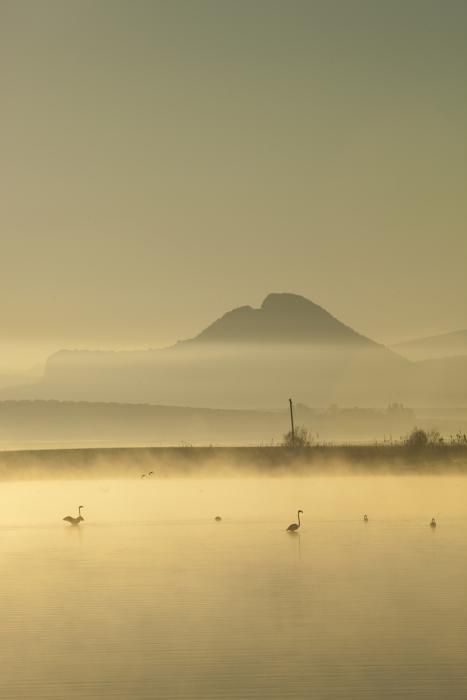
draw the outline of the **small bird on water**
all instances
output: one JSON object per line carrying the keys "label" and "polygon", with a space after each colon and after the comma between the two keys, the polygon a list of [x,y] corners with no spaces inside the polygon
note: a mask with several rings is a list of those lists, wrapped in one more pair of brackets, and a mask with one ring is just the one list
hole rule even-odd
{"label": "small bird on water", "polygon": [[430,527],[435,528],[437,525],[435,518],[433,517],[430,523]]}
{"label": "small bird on water", "polygon": [[366,514],[365,513],[363,518],[364,522],[368,522],[368,515]]}
{"label": "small bird on water", "polygon": [[300,520],[300,516],[301,512],[303,515],[303,510],[298,510],[297,513],[298,519],[298,523],[293,523],[288,526],[287,529],[288,532],[295,532],[300,528],[301,524]]}
{"label": "small bird on water", "polygon": [[63,518],[63,520],[68,522],[72,525],[75,526],[79,525],[81,521],[84,521],[84,519],[81,515],[81,510],[84,506],[80,505],[78,509],[78,515],[79,516],[75,517],[69,515]]}
{"label": "small bird on water", "polygon": [[221,516],[218,515],[214,517],[215,521],[219,521],[218,522],[222,520]]}

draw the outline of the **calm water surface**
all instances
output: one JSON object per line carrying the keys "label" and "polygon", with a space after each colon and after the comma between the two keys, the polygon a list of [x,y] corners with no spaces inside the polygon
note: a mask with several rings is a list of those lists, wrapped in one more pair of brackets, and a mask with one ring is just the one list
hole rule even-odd
{"label": "calm water surface", "polygon": [[[467,478],[318,477],[298,480],[257,479],[30,482],[0,485],[0,550],[2,569],[0,584],[0,698],[9,699],[235,699],[381,699],[466,700],[467,687]],[[85,504],[85,522],[76,529],[60,520],[81,504]],[[305,510],[300,534],[288,535],[284,528],[296,518],[297,507]],[[434,514],[440,523],[434,532],[427,524]],[[366,511],[371,519],[366,525],[361,518]],[[220,524],[213,521],[218,512],[224,518]]]}

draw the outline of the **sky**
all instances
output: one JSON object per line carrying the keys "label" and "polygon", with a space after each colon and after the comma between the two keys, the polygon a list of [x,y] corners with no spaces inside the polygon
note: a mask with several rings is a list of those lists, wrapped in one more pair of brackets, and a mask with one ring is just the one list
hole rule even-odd
{"label": "sky", "polygon": [[305,295],[360,332],[385,343],[467,327],[467,158],[467,41],[467,4],[462,0],[91,0],[0,0],[0,366],[24,365],[60,347],[118,348],[159,347],[193,335],[227,310],[245,304],[258,306],[270,291],[289,291]]}

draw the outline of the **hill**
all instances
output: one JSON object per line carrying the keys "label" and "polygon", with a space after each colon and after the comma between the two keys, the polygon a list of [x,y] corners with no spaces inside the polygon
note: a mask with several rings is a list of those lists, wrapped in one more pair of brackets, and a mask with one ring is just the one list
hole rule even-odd
{"label": "hill", "polygon": [[311,301],[293,294],[269,294],[259,309],[241,307],[229,312],[192,338],[165,349],[117,352],[78,350],[63,350],[48,358],[43,379],[35,385],[3,389],[0,394],[1,399],[35,399],[158,404],[207,408],[277,409],[291,395],[300,403],[322,407],[332,404],[383,407],[392,402],[415,406],[461,406],[467,404],[467,382],[463,360],[457,363],[435,360],[430,363],[414,363],[357,332]]}
{"label": "hill", "polygon": [[230,311],[214,322],[193,339],[183,342],[192,344],[203,343],[223,344],[228,343],[269,344],[323,344],[327,345],[348,344],[366,346],[377,344],[342,323],[321,307],[309,300],[299,295],[287,293],[272,293],[267,296],[258,310],[247,305]]}
{"label": "hill", "polygon": [[[41,448],[70,446],[197,445],[222,444],[226,445],[269,444],[281,442],[290,425],[288,401],[278,411],[223,410],[140,404],[129,404],[58,401],[0,401],[0,449]],[[411,430],[416,425],[439,428],[448,434],[466,427],[467,411],[443,420],[416,416],[412,410],[399,405],[392,405],[381,410],[365,408],[341,408],[333,406],[326,410],[319,410],[298,404],[294,408],[296,424],[305,426],[312,434],[314,442],[343,441],[382,441],[384,437],[397,439]]]}
{"label": "hill", "polygon": [[400,401],[398,385],[406,381],[410,363],[393,352],[358,333],[309,300],[294,294],[269,294],[259,309],[244,307],[229,312],[191,339],[161,350],[127,352],[59,351],[48,359],[43,380],[33,387],[22,387],[1,391],[1,398],[137,402],[224,408],[277,408],[291,394],[304,404],[325,405],[329,403],[379,405]]}
{"label": "hill", "polygon": [[394,350],[410,360],[416,360],[437,359],[445,357],[450,357],[462,355],[467,355],[467,329],[426,337],[416,339],[396,344],[392,346]]}

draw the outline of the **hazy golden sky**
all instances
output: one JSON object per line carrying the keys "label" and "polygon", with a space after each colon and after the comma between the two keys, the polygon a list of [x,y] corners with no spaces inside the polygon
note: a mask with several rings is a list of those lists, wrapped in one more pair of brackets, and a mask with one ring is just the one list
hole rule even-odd
{"label": "hazy golden sky", "polygon": [[379,340],[389,341],[467,326],[466,148],[467,102],[467,3],[462,0],[262,0],[0,0],[0,129],[1,341],[9,346],[155,346],[192,335],[224,311],[241,304],[258,305],[269,291],[292,291],[306,295],[355,328]]}

